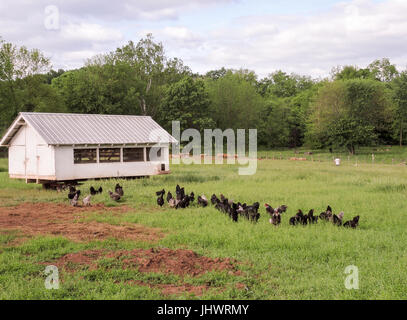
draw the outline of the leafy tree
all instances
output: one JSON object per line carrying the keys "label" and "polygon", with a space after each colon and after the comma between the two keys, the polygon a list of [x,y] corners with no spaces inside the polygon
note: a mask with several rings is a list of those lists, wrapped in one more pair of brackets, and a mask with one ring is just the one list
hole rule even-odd
{"label": "leafy tree", "polygon": [[342,80],[363,79],[373,79],[374,77],[373,73],[368,68],[362,69],[356,66],[343,66],[345,67],[338,66],[340,67],[333,68],[331,72],[332,78],[335,80]]}
{"label": "leafy tree", "polygon": [[308,77],[304,77],[294,74],[289,75],[284,72],[280,70],[269,75],[269,77],[262,79],[258,84],[258,92],[263,96],[268,97],[272,96],[281,98],[286,97],[292,97],[296,95],[300,92],[304,90],[310,89],[314,84],[312,80]]}
{"label": "leafy tree", "polygon": [[53,79],[58,77],[62,75],[65,71],[63,69],[59,69],[56,71],[52,69],[45,75],[46,83],[50,85]]}
{"label": "leafy tree", "polygon": [[405,125],[407,121],[407,71],[404,71],[395,79],[394,84],[394,90],[395,112],[396,115],[395,120],[395,125],[398,126],[399,140],[400,146],[403,146],[404,134],[407,129]]}
{"label": "leafy tree", "polygon": [[330,145],[334,145],[344,147],[348,149],[351,154],[355,154],[355,147],[359,145],[368,145],[377,139],[377,134],[375,133],[374,126],[366,124],[361,120],[350,117],[346,116],[340,117],[330,125],[330,129],[327,133],[327,141]]}
{"label": "leafy tree", "polygon": [[319,91],[315,101],[312,106],[312,109],[307,130],[307,142],[317,147],[321,147],[334,145],[347,147],[350,153],[354,154],[355,150],[358,145],[370,145],[381,138],[388,126],[389,120],[389,111],[391,106],[387,95],[386,88],[382,83],[372,80],[349,80],[345,81],[336,81],[326,83]]}
{"label": "leafy tree", "polygon": [[211,102],[211,114],[216,123],[217,127],[221,129],[243,129],[256,128],[259,123],[259,114],[264,105],[264,101],[257,91],[255,86],[238,72],[228,71],[226,75],[216,80],[207,79],[206,82]]}
{"label": "leafy tree", "polygon": [[314,81],[307,77],[304,77],[294,74],[289,75],[281,71],[277,71],[268,77],[261,80],[257,86],[257,90],[266,99],[266,106],[260,118],[261,128],[259,135],[260,143],[273,147],[297,147],[303,144],[305,129],[305,122],[308,116],[308,111],[310,102],[316,92],[316,86]]}
{"label": "leafy tree", "polygon": [[1,116],[0,121],[0,130],[3,131],[21,111],[53,111],[64,110],[64,106],[60,102],[58,95],[53,89],[48,86],[44,75],[50,68],[50,60],[46,57],[37,49],[30,50],[23,46],[19,47],[7,42],[0,40],[0,112]]}
{"label": "leafy tree", "polygon": [[356,66],[339,66],[332,69],[331,73],[333,80],[341,80],[364,79],[368,79],[380,81],[385,82],[390,82],[397,77],[398,73],[399,73],[395,65],[391,64],[389,58],[385,58],[373,61],[367,68],[360,68]]}
{"label": "leafy tree", "polygon": [[59,77],[52,80],[52,87],[56,88],[71,112],[78,113],[111,114],[142,114],[139,103],[139,92],[144,87],[140,80],[133,76],[134,71],[128,64],[107,65],[94,65],[71,71],[66,72]]}
{"label": "leafy tree", "polygon": [[161,121],[164,125],[166,129],[170,130],[172,126],[171,122],[175,120],[181,122],[181,130],[189,128],[195,128],[202,132],[206,128],[212,128],[215,124],[210,115],[210,100],[203,80],[196,80],[189,76],[185,76],[182,80],[171,85],[167,88],[165,97],[162,106],[162,117]]}
{"label": "leafy tree", "polygon": [[228,70],[223,67],[221,69],[215,70],[210,71],[205,74],[205,78],[208,78],[212,80],[218,80],[218,79],[223,77],[227,74]]}
{"label": "leafy tree", "polygon": [[128,66],[133,70],[131,82],[138,81],[137,93],[139,109],[143,115],[158,116],[159,108],[165,93],[165,86],[170,83],[178,81],[185,75],[190,75],[190,69],[184,65],[180,59],[170,59],[166,57],[162,43],[155,43],[151,34],[147,34],[146,38],[141,39],[136,45],[132,40],[126,45],[108,54],[95,57],[87,62],[87,66],[101,66],[105,65],[118,66]]}
{"label": "leafy tree", "polygon": [[368,68],[375,79],[376,79],[383,82],[390,82],[395,79],[398,75],[399,73],[395,65],[390,63],[390,61],[387,57],[382,59],[373,61],[368,67]]}
{"label": "leafy tree", "polygon": [[270,148],[281,147],[285,147],[289,145],[290,139],[290,129],[289,125],[288,120],[291,114],[291,111],[286,102],[284,98],[278,98],[270,100],[266,103],[266,107],[261,111],[260,116],[258,128],[258,141],[260,145],[266,146]]}

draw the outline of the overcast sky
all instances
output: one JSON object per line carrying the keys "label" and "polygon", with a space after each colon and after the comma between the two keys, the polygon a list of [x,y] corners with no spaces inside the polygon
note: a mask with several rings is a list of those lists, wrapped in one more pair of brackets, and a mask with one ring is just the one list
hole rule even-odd
{"label": "overcast sky", "polygon": [[131,40],[136,42],[147,33],[151,32],[156,40],[163,43],[168,56],[181,58],[193,71],[202,73],[224,66],[228,68],[245,68],[253,70],[262,77],[278,69],[314,77],[327,76],[333,66],[350,64],[364,67],[375,59],[387,57],[401,69],[405,69],[407,65],[407,0],[194,0],[67,0],[61,1],[33,0],[0,0],[0,35],[4,40],[31,48],[38,48],[51,58],[54,68],[72,69],[82,66],[85,60],[96,54],[109,52]]}

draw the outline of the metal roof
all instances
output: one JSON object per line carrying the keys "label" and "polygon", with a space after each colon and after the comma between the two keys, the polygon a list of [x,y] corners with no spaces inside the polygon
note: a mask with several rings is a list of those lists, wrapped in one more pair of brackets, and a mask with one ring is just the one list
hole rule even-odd
{"label": "metal roof", "polygon": [[6,146],[24,123],[24,122],[33,127],[48,145],[54,145],[119,144],[135,144],[156,143],[160,142],[165,143],[175,143],[178,141],[174,138],[149,116],[113,115],[87,114],[42,113],[34,113],[21,112],[0,142],[0,146]]}

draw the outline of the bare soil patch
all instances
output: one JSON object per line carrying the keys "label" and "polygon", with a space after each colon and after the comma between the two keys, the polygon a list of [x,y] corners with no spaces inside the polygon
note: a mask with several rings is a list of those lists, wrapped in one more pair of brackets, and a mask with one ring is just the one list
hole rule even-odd
{"label": "bare soil patch", "polygon": [[42,234],[63,236],[74,241],[79,241],[102,240],[108,238],[125,239],[129,240],[155,242],[164,236],[159,229],[145,227],[145,226],[133,224],[113,225],[105,223],[92,222],[81,222],[80,219],[85,217],[87,213],[104,213],[108,212],[114,214],[124,213],[134,209],[126,206],[114,207],[107,207],[102,204],[97,204],[90,207],[74,207],[64,204],[42,203],[24,203],[14,207],[0,207],[0,229],[15,230],[21,231],[27,235],[35,235]]}
{"label": "bare soil patch", "polygon": [[[211,271],[226,271],[231,274],[238,275],[241,273],[237,269],[237,261],[228,258],[224,259],[201,256],[190,250],[178,249],[180,250],[173,250],[165,248],[159,249],[151,249],[142,249],[111,251],[99,250],[88,250],[67,254],[52,262],[40,263],[45,265],[52,264],[69,272],[74,272],[82,267],[88,266],[88,270],[94,270],[99,269],[98,260],[105,258],[116,260],[121,265],[123,269],[136,269],[140,272],[150,273],[151,272],[169,274],[175,274],[182,277],[188,275],[193,277],[197,277]],[[151,284],[136,280],[125,281],[125,284],[146,286],[159,289],[165,295],[179,295],[183,293],[192,294],[196,296],[201,296],[208,290],[212,288],[210,284],[199,285],[197,286],[186,283],[172,284]]]}
{"label": "bare soil patch", "polygon": [[165,248],[159,249],[141,249],[113,251],[95,250],[89,250],[65,255],[52,263],[57,266],[72,272],[72,266],[81,266],[88,265],[90,270],[98,269],[97,259],[108,258],[119,261],[124,269],[136,269],[140,272],[152,272],[168,274],[175,274],[181,276],[189,275],[195,277],[206,273],[210,271],[227,271],[231,274],[238,275],[241,273],[237,269],[235,260],[227,258],[225,259],[215,258],[215,259],[199,255],[191,250],[173,250]]}
{"label": "bare soil patch", "polygon": [[184,283],[182,284],[150,284],[140,281],[129,281],[125,284],[132,285],[147,286],[151,288],[155,288],[160,290],[162,294],[167,295],[179,295],[184,293],[191,294],[197,296],[201,296],[208,290],[212,288],[208,285],[204,285],[196,286],[189,284]]}
{"label": "bare soil patch", "polygon": [[213,259],[208,257],[198,255],[198,254],[190,250],[185,250],[181,249],[177,250],[173,250],[165,248],[161,249],[153,249],[147,250],[138,249],[130,251],[115,251],[111,257],[118,258],[122,257],[122,261],[125,267],[138,267],[139,272],[161,272],[167,274],[174,274],[182,276],[187,275],[194,276],[199,276],[209,271],[227,271],[231,273],[239,273],[237,272],[234,260],[228,258],[224,259],[217,258]]}

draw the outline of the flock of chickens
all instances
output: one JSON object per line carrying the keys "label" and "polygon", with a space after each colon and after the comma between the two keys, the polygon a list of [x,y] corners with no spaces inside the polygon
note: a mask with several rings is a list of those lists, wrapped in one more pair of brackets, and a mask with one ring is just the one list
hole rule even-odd
{"label": "flock of chickens", "polygon": [[[238,222],[239,217],[243,218],[256,223],[260,218],[259,209],[261,205],[257,202],[249,206],[245,203],[235,202],[226,198],[222,193],[219,199],[214,193],[210,200],[214,207],[221,212],[228,215],[231,220]],[[314,209],[312,209],[305,215],[302,210],[298,210],[297,214],[289,219],[289,223],[293,226],[298,225],[316,224],[320,220],[328,221],[335,225],[340,226],[355,228],[359,225],[359,215],[350,220],[343,223],[344,212],[340,212],[338,215],[334,214],[332,208],[328,205],[327,209],[318,216],[314,216]],[[195,196],[194,192],[187,194],[184,187],[177,185],[175,199],[170,191],[167,194],[166,201],[170,207],[176,209],[189,207],[195,200]],[[265,204],[266,211],[270,216],[269,223],[276,226],[281,225],[281,215],[286,212],[288,207],[286,205],[282,205],[277,208],[272,208],[269,204]],[[164,197],[166,192],[164,188],[163,190],[156,192],[157,197],[157,204],[161,207],[165,205]],[[203,207],[207,207],[209,202],[205,195],[197,197],[197,205]]]}
{"label": "flock of chickens", "polygon": [[[81,194],[81,190],[77,190],[75,186],[69,186],[69,189],[68,198],[72,206],[77,207],[79,203],[79,198]],[[84,198],[82,199],[83,206],[88,207],[86,206],[91,206],[91,200],[92,196],[94,196],[103,192],[103,188],[101,186],[97,191],[92,185],[90,188],[90,194]],[[108,192],[111,199],[115,201],[119,201],[124,194],[123,188],[119,185],[121,184],[116,184],[115,188],[115,192],[111,192],[111,191]]]}
{"label": "flock of chickens", "polygon": [[[239,217],[246,219],[252,222],[257,223],[260,218],[259,210],[260,206],[259,202],[256,202],[251,205],[230,200],[221,194],[219,199],[214,193],[210,200],[211,204],[219,211],[228,215],[232,221],[238,222]],[[298,225],[316,224],[320,220],[328,221],[335,225],[340,226],[355,228],[359,225],[359,215],[350,220],[343,223],[344,212],[340,212],[338,215],[334,214],[332,208],[328,205],[327,209],[316,217],[314,214],[314,209],[312,209],[305,215],[301,209],[295,215],[289,219],[289,224],[293,226]],[[187,208],[194,203],[195,199],[194,192],[187,194],[184,187],[176,185],[175,197],[168,191],[165,201],[164,197],[166,193],[165,189],[156,192],[157,197],[157,203],[160,207],[164,206],[166,200],[170,208],[178,209]],[[277,226],[281,224],[281,216],[286,212],[288,207],[286,205],[282,205],[277,208],[272,207],[266,203],[265,208],[270,217],[269,222],[273,225]],[[70,186],[68,196],[71,205],[77,208],[79,201],[81,191],[76,189],[75,186]],[[92,196],[103,193],[102,186],[97,190],[91,185],[89,195],[82,199],[83,207],[91,206],[91,200]],[[110,198],[115,201],[118,201],[124,196],[123,187],[116,183],[115,192],[108,191]],[[209,202],[205,195],[197,196],[197,205],[201,207],[207,207]]]}

